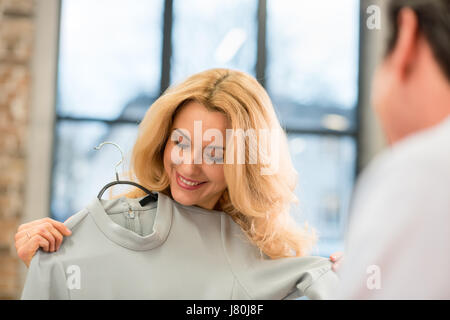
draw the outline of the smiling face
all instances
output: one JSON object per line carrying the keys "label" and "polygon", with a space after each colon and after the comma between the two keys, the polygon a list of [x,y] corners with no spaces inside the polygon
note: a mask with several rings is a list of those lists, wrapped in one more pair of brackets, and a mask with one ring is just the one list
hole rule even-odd
{"label": "smiling face", "polygon": [[[194,121],[201,121],[201,137],[205,131],[209,129],[214,129],[218,130],[222,133],[222,137],[226,137],[226,129],[229,128],[226,116],[220,112],[207,110],[205,106],[195,101],[191,101],[182,106],[178,111],[174,119],[172,127],[164,149],[164,168],[170,180],[170,190],[174,200],[184,205],[195,205],[207,209],[213,209],[215,205],[227,187],[224,176],[223,163],[210,163],[202,156],[202,163],[195,163],[194,158],[194,154],[199,151],[194,150]],[[201,155],[211,155],[211,160],[214,159],[218,162],[222,159],[224,153],[222,148],[212,148],[207,152],[204,151],[208,146],[213,145],[223,147],[223,142],[214,139],[205,141],[201,138]],[[174,154],[188,154],[191,159],[190,163],[176,161]],[[175,130],[178,141],[173,141],[170,136]],[[189,133],[186,138],[180,132]],[[186,139],[190,136],[190,140]]]}

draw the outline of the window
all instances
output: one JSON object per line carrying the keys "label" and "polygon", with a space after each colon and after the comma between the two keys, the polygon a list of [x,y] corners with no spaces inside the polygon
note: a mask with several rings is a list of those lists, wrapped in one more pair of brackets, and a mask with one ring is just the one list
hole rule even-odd
{"label": "window", "polygon": [[319,0],[311,1],[289,0],[285,1],[267,0],[267,44],[266,87],[279,115],[280,120],[288,133],[290,148],[299,177],[297,193],[301,205],[291,211],[299,221],[307,220],[309,224],[317,228],[320,237],[319,254],[326,254],[343,249],[342,239],[356,170],[357,148],[358,65],[359,35],[359,4],[356,0],[336,1]]}
{"label": "window", "polygon": [[[178,82],[193,74],[212,67],[234,68],[255,75],[254,67],[256,62],[257,30],[257,22],[256,17],[258,0],[207,1],[191,0],[174,1],[173,16],[173,32],[172,36],[173,44],[171,76],[172,82]],[[218,22],[218,13],[225,18]]]}
{"label": "window", "polygon": [[61,221],[85,207],[104,185],[114,179],[114,169],[120,158],[115,148],[106,146],[99,151],[92,149],[103,141],[113,141],[119,144],[128,157],[136,137],[138,124],[153,101],[171,84],[179,82],[189,75],[213,67],[227,67],[245,71],[255,76],[268,90],[282,125],[288,133],[291,154],[299,176],[299,184],[296,191],[301,204],[291,210],[299,222],[306,220],[319,231],[320,238],[318,254],[325,255],[342,248],[343,229],[356,170],[357,151],[359,4],[357,0],[346,0],[344,4],[331,1],[288,0],[284,1],[266,0],[213,1],[209,0],[155,0],[151,1],[131,0],[61,0],[60,32],[55,137],[51,201],[52,217]]}

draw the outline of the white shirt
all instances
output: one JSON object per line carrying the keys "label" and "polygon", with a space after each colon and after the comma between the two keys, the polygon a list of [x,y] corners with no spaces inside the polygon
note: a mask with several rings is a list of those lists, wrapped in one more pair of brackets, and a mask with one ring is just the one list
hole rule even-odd
{"label": "white shirt", "polygon": [[409,136],[381,154],[363,173],[357,183],[352,205],[344,258],[339,273],[341,280],[338,298],[343,299],[450,299],[450,116],[431,129]]}

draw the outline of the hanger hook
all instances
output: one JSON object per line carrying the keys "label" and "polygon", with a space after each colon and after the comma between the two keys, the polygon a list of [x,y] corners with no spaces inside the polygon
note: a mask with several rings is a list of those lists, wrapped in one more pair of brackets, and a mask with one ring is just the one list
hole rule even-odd
{"label": "hanger hook", "polygon": [[121,164],[123,163],[123,159],[124,159],[123,153],[119,145],[113,142],[108,142],[108,141],[100,144],[96,147],[93,148],[96,150],[98,150],[106,144],[110,144],[113,145],[118,148],[121,154],[121,159],[115,166],[115,168],[116,180],[119,181],[119,176],[117,171],[117,167]]}

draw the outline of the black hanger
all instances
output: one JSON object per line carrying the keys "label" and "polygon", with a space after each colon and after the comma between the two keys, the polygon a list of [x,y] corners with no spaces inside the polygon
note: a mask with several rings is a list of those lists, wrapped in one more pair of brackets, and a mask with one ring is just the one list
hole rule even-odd
{"label": "black hanger", "polygon": [[94,147],[95,150],[99,150],[103,145],[107,144],[111,144],[117,147],[121,153],[122,158],[119,163],[116,164],[116,181],[111,182],[104,186],[99,193],[97,197],[100,200],[102,196],[105,191],[110,187],[114,185],[121,184],[127,184],[132,185],[139,188],[148,194],[145,198],[141,199],[139,202],[141,206],[144,206],[150,202],[157,201],[158,197],[158,193],[152,193],[151,191],[137,183],[131,181],[119,180],[119,176],[117,172],[117,166],[119,166],[123,161],[123,154],[121,149],[116,143],[112,142],[104,142],[99,145],[100,146]]}

